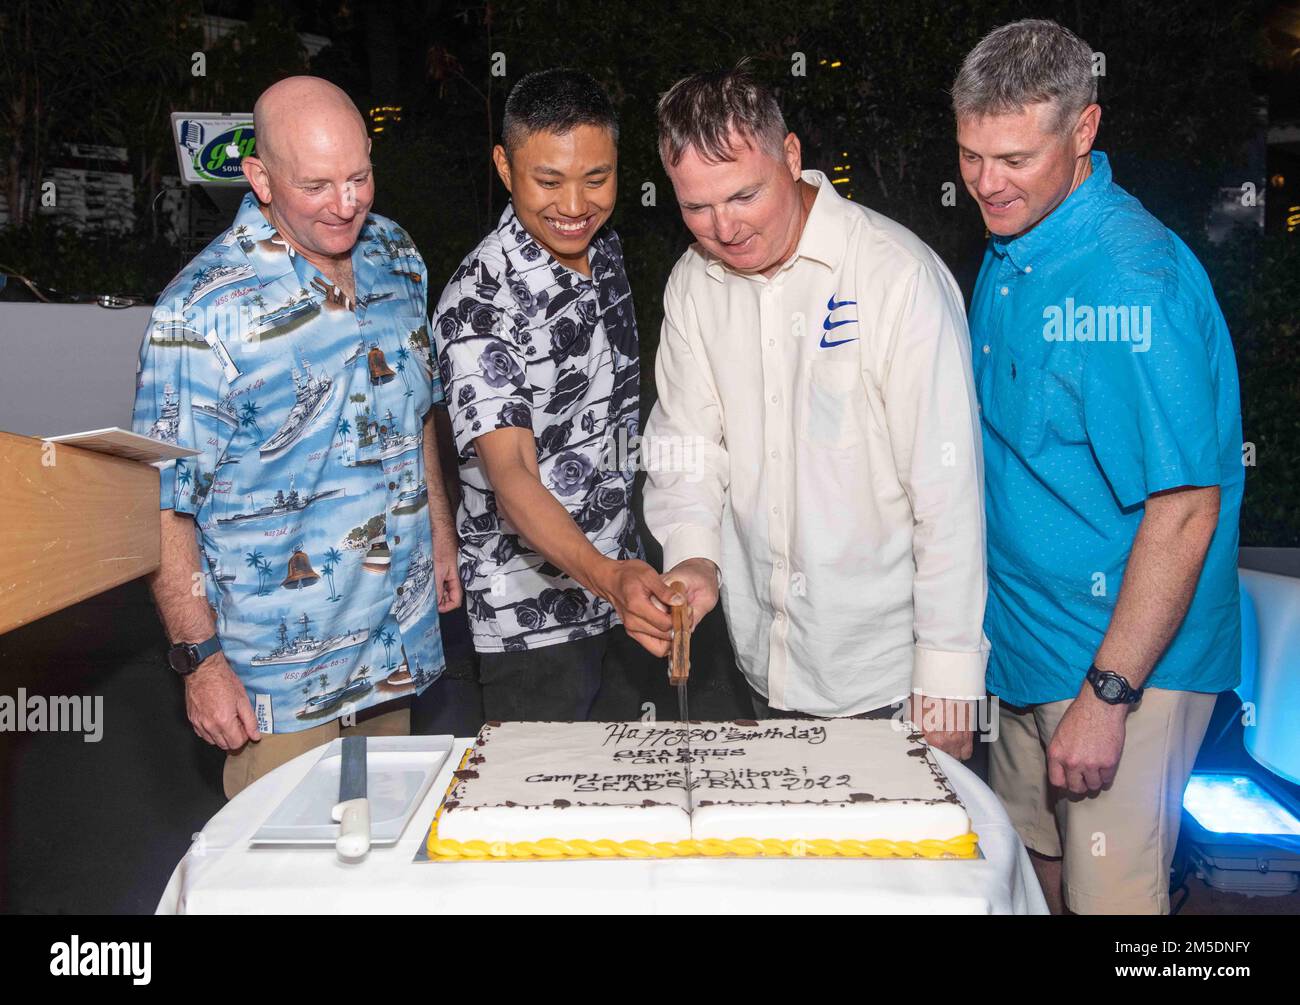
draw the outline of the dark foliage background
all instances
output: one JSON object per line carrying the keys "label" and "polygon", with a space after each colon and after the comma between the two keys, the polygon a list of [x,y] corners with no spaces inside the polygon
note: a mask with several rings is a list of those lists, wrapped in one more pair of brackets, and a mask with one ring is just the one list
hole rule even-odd
{"label": "dark foliage background", "polygon": [[[963,55],[988,29],[1025,16],[1051,17],[1070,27],[1106,57],[1099,147],[1110,155],[1117,180],[1195,249],[1211,275],[1233,333],[1242,375],[1246,439],[1256,445],[1258,465],[1248,469],[1243,544],[1300,546],[1300,386],[1295,304],[1300,300],[1300,270],[1294,241],[1253,235],[1215,246],[1205,239],[1205,217],[1225,178],[1249,180],[1243,145],[1257,132],[1260,82],[1265,60],[1262,2],[1128,0],[1124,3],[895,0],[774,0],[752,3],[539,0],[526,3],[384,2],[170,3],[165,0],[13,0],[0,19],[0,143],[6,179],[39,176],[55,139],[121,143],[130,149],[141,223],[133,235],[95,240],[58,232],[42,216],[0,232],[0,266],[44,285],[72,291],[156,294],[181,263],[152,207],[164,174],[176,171],[166,121],[170,110],[248,110],[263,87],[289,72],[313,72],[340,83],[364,111],[375,104],[402,104],[402,123],[376,139],[377,209],[409,229],[427,261],[434,290],[500,215],[506,196],[487,160],[508,88],[526,72],[560,64],[578,65],[602,80],[621,112],[620,201],[613,221],[624,241],[642,338],[649,407],[664,279],[688,242],[654,144],[654,102],[673,80],[697,69],[727,66],[747,55],[776,90],[810,168],[849,164],[853,198],[908,225],[940,253],[968,292],[978,266],[985,231],[958,175],[947,89]],[[198,18],[202,12],[243,19],[246,25],[207,49],[207,76],[191,76],[191,53],[204,48]],[[324,34],[334,42],[309,61],[297,32]],[[943,205],[944,183],[956,184],[956,206]],[[797,52],[806,58],[806,76],[792,74]],[[70,41],[68,24],[86,27]]]}

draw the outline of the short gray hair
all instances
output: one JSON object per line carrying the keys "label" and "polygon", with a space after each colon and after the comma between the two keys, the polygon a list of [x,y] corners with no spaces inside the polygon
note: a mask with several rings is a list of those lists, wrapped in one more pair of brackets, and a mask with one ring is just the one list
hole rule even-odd
{"label": "short gray hair", "polygon": [[731,70],[698,73],[679,80],[660,99],[657,106],[658,133],[660,154],[665,166],[676,166],[688,148],[694,148],[703,160],[714,162],[735,160],[728,138],[733,130],[776,158],[781,159],[784,140],[788,132],[781,110],[771,91],[753,77],[746,57]]}
{"label": "short gray hair", "polygon": [[1055,102],[1057,110],[1056,128],[1061,132],[1069,129],[1078,113],[1097,100],[1097,82],[1092,70],[1092,48],[1064,27],[1050,20],[1027,19],[1001,26],[985,36],[965,58],[951,91],[954,112],[958,118],[1020,113],[1027,105],[1045,101]]}

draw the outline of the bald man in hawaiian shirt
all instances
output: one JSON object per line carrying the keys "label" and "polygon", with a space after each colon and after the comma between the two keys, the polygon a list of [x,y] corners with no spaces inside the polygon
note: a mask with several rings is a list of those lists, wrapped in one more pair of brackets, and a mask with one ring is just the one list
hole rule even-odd
{"label": "bald man in hawaiian shirt", "polygon": [[187,712],[197,735],[228,752],[223,781],[228,797],[297,753],[349,732],[377,735],[409,733],[410,695],[425,691],[445,670],[438,614],[460,604],[454,531],[438,465],[432,406],[444,398],[427,333],[427,272],[409,236],[393,222],[370,212],[374,187],[365,122],[344,92],[321,79],[295,76],[270,87],[254,108],[257,156],[243,159],[250,187],[232,225],[180,272],[160,298],[141,349],[134,417],[135,430],[200,453],[161,467],[162,563],[150,584],[172,647],[167,660],[185,680]]}

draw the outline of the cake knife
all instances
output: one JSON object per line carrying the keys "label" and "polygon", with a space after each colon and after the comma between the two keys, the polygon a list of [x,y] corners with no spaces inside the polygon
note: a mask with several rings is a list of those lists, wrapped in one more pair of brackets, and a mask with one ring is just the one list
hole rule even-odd
{"label": "cake knife", "polygon": [[[687,687],[690,667],[689,654],[689,643],[690,629],[688,625],[689,604],[685,603],[671,606],[673,636],[670,649],[669,676],[669,683],[676,687],[679,709],[679,717],[682,721],[689,722],[689,710]],[[686,588],[681,582],[675,581],[669,584],[671,589],[686,597]]]}
{"label": "cake knife", "polygon": [[[690,628],[688,623],[689,611],[688,603],[672,605],[673,636],[670,647],[669,682],[676,688],[679,708],[679,718],[684,724],[686,742],[684,763],[685,768],[688,810],[693,810],[692,780],[691,775],[690,720],[687,688],[690,666],[689,653]],[[670,582],[670,588],[685,598],[687,594],[685,586],[679,581]]]}
{"label": "cake knife", "polygon": [[332,818],[341,824],[335,850],[341,859],[354,859],[364,856],[369,850],[371,838],[370,817],[367,789],[367,749],[365,736],[347,736],[342,738],[339,796],[339,802],[333,807]]}

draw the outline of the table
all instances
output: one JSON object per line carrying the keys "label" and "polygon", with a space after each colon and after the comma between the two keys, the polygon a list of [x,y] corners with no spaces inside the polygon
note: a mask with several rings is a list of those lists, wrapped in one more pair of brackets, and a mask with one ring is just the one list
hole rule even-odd
{"label": "table", "polygon": [[398,844],[372,850],[356,864],[341,863],[332,847],[250,847],[247,841],[321,756],[321,748],[302,754],[242,791],[209,821],[173,873],[156,911],[167,914],[361,913],[390,914],[435,913],[768,913],[1047,914],[1047,908],[1027,853],[994,793],[961,763],[936,749],[935,755],[968,810],[984,856],[981,860],[696,859],[430,863],[413,861],[469,739],[459,739]]}

